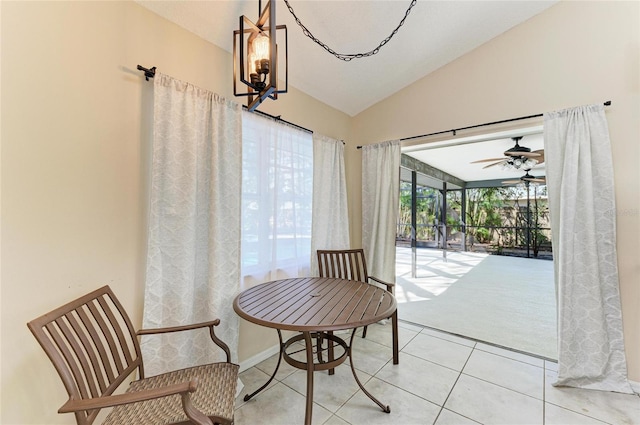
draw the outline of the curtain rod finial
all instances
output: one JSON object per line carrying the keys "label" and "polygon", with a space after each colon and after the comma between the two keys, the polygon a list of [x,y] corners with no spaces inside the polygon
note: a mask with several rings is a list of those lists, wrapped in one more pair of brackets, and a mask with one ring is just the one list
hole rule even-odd
{"label": "curtain rod finial", "polygon": [[145,68],[140,65],[137,65],[137,69],[144,72],[145,77],[146,81],[149,81],[149,78],[154,78],[156,70],[156,68],[155,66],[149,69]]}

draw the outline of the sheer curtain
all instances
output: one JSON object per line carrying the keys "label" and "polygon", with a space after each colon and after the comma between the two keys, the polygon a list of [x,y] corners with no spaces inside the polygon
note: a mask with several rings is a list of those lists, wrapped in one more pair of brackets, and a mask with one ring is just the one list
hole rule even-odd
{"label": "sheer curtain", "polygon": [[[152,158],[148,250],[143,319],[143,327],[148,328],[187,324],[219,318],[222,323],[215,332],[230,346],[233,360],[237,362],[238,334],[238,318],[231,307],[240,287],[240,193],[241,171],[241,110],[239,105],[210,92],[156,72],[154,80],[154,134]],[[154,375],[169,370],[223,359],[223,353],[215,349],[206,330],[195,332],[186,332],[144,337],[141,343],[148,375]]]}
{"label": "sheer curtain", "polygon": [[559,367],[557,385],[630,393],[631,388],[627,378],[617,266],[615,208],[613,169],[608,128],[603,105],[593,105],[544,114],[544,138],[550,213],[554,253],[554,261],[558,306],[558,343]]}
{"label": "sheer curtain", "polygon": [[362,147],[362,228],[363,248],[365,252],[368,270],[370,274],[389,282],[395,282],[395,242],[399,197],[399,180],[401,148],[399,140],[391,141]]}
{"label": "sheer curtain", "polygon": [[318,268],[316,252],[319,249],[346,249],[350,248],[346,179],[344,157],[344,142],[319,134],[313,133],[313,201],[311,251],[311,275],[318,276]]}
{"label": "sheer curtain", "polygon": [[313,179],[313,146],[311,133],[260,115],[244,111],[243,115],[242,220],[242,270],[245,286],[277,279],[309,275],[310,269],[311,226]]}

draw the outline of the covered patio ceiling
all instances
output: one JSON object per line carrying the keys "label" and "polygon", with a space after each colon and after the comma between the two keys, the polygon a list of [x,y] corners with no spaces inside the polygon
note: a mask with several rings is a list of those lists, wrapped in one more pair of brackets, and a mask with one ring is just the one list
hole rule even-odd
{"label": "covered patio ceiling", "polygon": [[[487,187],[502,186],[502,181],[517,179],[525,175],[525,169],[516,170],[506,169],[500,165],[482,168],[493,162],[477,163],[471,162],[489,158],[504,158],[503,152],[515,145],[511,137],[521,136],[520,145],[528,147],[533,151],[544,148],[542,133],[542,125],[513,131],[497,132],[478,136],[454,138],[435,142],[414,144],[402,148],[402,153],[411,158],[411,161],[403,160],[403,167],[401,171],[401,181],[411,181],[412,167],[418,171],[417,184],[441,188],[443,181],[447,181],[447,188],[452,189],[458,189],[462,187]],[[530,174],[538,177],[545,176],[545,162],[532,167]],[[447,176],[454,177],[448,180]]]}

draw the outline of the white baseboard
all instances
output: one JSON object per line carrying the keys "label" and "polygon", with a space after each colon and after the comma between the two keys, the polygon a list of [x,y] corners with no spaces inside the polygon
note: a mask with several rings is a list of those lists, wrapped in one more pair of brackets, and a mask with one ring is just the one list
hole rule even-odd
{"label": "white baseboard", "polygon": [[630,381],[629,380],[630,386],[631,384],[632,389],[636,394],[640,394],[640,382]]}
{"label": "white baseboard", "polygon": [[254,366],[267,359],[273,355],[279,353],[279,345],[277,344],[251,357],[240,363],[240,367],[239,371],[242,372]]}

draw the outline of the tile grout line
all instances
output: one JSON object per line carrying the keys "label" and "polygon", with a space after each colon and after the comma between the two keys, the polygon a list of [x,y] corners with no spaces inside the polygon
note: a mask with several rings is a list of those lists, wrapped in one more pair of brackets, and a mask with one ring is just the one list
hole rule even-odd
{"label": "tile grout line", "polygon": [[[481,343],[493,347],[506,350],[515,353],[520,354],[539,359],[544,361],[557,362],[557,360],[536,354],[527,352],[498,344],[473,338],[463,335],[420,324],[403,319],[399,319],[399,321],[418,327],[445,334],[464,339],[473,342],[475,347],[476,344]],[[484,350],[478,349],[482,352]]]}
{"label": "tile grout line", "polygon": [[[442,412],[445,408],[445,406],[450,396],[458,383],[459,380],[463,373],[463,371],[475,349],[477,342],[475,342],[464,364],[459,372],[458,376],[455,381],[445,399],[434,421],[434,425],[436,423]],[[462,416],[466,417],[466,416],[459,414]],[[453,413],[460,414],[455,412]],[[474,419],[468,418],[472,420]]]}
{"label": "tile grout line", "polygon": [[546,392],[547,370],[547,362],[546,360],[543,364],[543,392],[542,397],[543,401],[542,416],[542,424],[545,425],[546,423]]}

